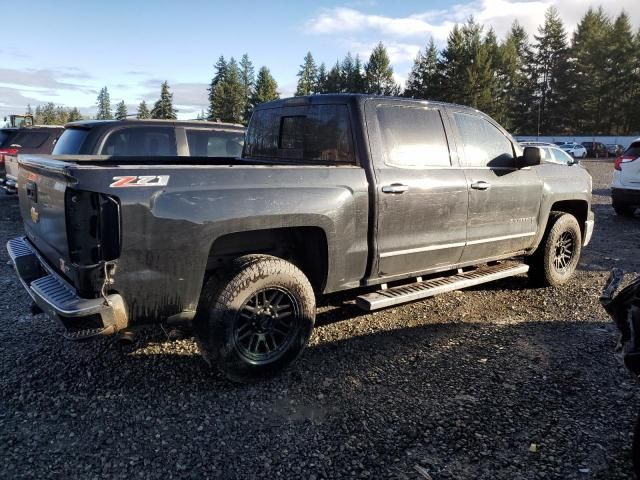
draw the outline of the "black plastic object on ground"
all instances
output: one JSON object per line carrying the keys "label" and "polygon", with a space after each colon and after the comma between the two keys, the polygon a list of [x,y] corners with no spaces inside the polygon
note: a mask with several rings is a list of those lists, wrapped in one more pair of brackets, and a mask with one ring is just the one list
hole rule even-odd
{"label": "black plastic object on ground", "polygon": [[[618,288],[625,274],[619,269],[613,269],[600,297],[601,303],[607,312],[613,319],[621,333],[619,342],[616,349],[621,355],[625,366],[636,376],[640,378],[640,275],[626,287],[616,294]],[[632,458],[636,475],[640,479],[640,416],[636,423],[632,452]]]}

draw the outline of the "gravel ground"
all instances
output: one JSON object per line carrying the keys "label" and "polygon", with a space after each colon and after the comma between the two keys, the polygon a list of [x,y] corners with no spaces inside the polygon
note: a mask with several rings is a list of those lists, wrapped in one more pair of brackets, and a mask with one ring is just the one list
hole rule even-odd
{"label": "gravel ground", "polygon": [[[303,478],[307,479],[366,478],[425,479],[416,469],[418,465],[434,479],[630,479],[630,434],[639,405],[638,387],[613,356],[616,334],[597,299],[610,267],[620,266],[631,272],[640,272],[637,242],[640,220],[616,218],[609,204],[610,162],[584,162],[594,177],[596,232],[574,281],[559,289],[530,289],[521,277],[366,315],[351,306],[335,308],[346,297],[332,296],[318,315],[318,327],[302,359],[278,378],[253,386],[235,386],[207,370],[191,340],[168,342],[160,330],[144,332],[135,344],[124,348],[111,338],[78,344],[63,340],[57,326],[42,316],[30,318],[27,298],[8,265],[4,248],[0,253],[0,478]],[[16,198],[0,196],[0,245],[21,232]]]}

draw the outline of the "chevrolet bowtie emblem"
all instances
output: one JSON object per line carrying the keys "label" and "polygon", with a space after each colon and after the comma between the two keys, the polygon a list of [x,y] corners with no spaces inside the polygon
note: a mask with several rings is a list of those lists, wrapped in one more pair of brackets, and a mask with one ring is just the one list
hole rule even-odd
{"label": "chevrolet bowtie emblem", "polygon": [[30,214],[31,218],[34,223],[38,223],[39,219],[39,214],[35,208],[36,207],[31,207]]}

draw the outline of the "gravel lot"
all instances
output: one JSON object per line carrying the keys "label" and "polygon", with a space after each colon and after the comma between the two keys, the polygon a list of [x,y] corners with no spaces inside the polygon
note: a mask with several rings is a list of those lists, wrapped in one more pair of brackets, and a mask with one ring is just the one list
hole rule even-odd
{"label": "gravel lot", "polygon": [[[0,478],[269,478],[304,479],[369,478],[425,479],[415,468],[420,465],[433,479],[630,479],[630,433],[639,408],[638,387],[612,355],[617,335],[597,300],[608,270],[617,265],[631,272],[640,272],[638,249],[640,220],[615,217],[609,199],[611,162],[584,162],[594,177],[596,230],[592,245],[586,249],[576,280],[560,289],[529,289],[524,276],[372,314],[364,314],[351,306],[335,308],[348,297],[334,296],[321,310],[312,343],[299,362],[275,380],[252,386],[235,386],[207,370],[191,340],[168,342],[162,331],[150,330],[126,348],[110,338],[79,344],[64,341],[57,326],[42,316],[30,318],[28,299],[8,265],[4,247],[0,252]],[[0,195],[0,245],[21,232],[16,198]]]}

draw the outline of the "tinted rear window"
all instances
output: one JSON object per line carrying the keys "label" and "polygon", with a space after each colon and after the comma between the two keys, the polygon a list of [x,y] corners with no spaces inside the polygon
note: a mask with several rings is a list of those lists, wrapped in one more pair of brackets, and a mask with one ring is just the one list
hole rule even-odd
{"label": "tinted rear window", "polygon": [[101,155],[130,156],[177,156],[177,150],[174,130],[173,127],[133,127],[116,130],[107,137],[101,151]]}
{"label": "tinted rear window", "polygon": [[241,155],[244,142],[244,132],[234,131],[189,130],[187,128],[186,133],[190,156],[207,157],[237,157]]}
{"label": "tinted rear window", "polygon": [[627,149],[624,153],[623,155],[625,156],[634,157],[640,157],[640,142],[633,142]]}
{"label": "tinted rear window", "polygon": [[28,132],[20,132],[12,139],[11,143],[14,144],[20,145],[21,148],[38,148],[42,146],[50,136],[50,133],[46,132]]}
{"label": "tinted rear window", "polygon": [[89,132],[89,129],[69,128],[64,131],[56,143],[52,153],[55,155],[68,155],[79,154],[81,150],[80,150]]}
{"label": "tinted rear window", "polygon": [[382,136],[387,163],[393,166],[418,168],[432,166],[451,166],[448,143],[446,138],[441,116],[438,110],[414,107],[406,107],[390,105],[379,105],[377,109],[377,115]]}
{"label": "tinted rear window", "polygon": [[340,163],[355,163],[355,158],[348,109],[346,105],[314,105],[307,107],[290,108],[286,109],[271,109],[259,110],[254,113],[250,122],[244,154],[248,157],[273,157],[303,162]]}
{"label": "tinted rear window", "polygon": [[[16,133],[16,132],[4,130],[0,130],[0,147],[4,147],[6,146],[8,147],[10,142],[9,141]],[[7,145],[4,144],[7,143]]]}

